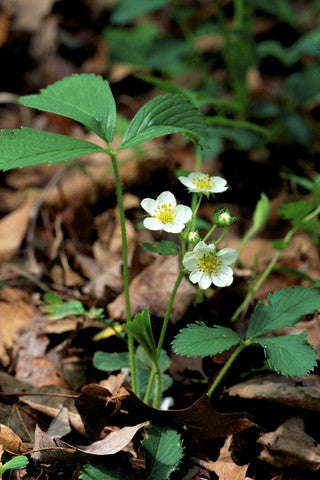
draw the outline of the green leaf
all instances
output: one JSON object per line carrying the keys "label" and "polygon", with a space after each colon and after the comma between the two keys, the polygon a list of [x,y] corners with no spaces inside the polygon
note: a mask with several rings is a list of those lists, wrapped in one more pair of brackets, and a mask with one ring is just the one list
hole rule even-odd
{"label": "green leaf", "polygon": [[156,347],[152,329],[149,308],[147,307],[137,314],[135,316],[132,320],[126,323],[124,327],[136,339],[146,352],[152,362],[157,362],[157,358]]}
{"label": "green leaf", "polygon": [[147,480],[164,480],[168,479],[170,475],[177,467],[183,456],[183,447],[180,435],[175,430],[164,427],[151,425],[147,430],[146,437],[142,443],[145,451],[145,455],[147,472]]}
{"label": "green leaf", "polygon": [[[140,345],[136,350],[135,358],[136,362],[137,384],[137,395],[142,399],[145,394],[149,380],[150,373],[152,368],[152,363],[147,354]],[[165,350],[161,350],[159,361],[159,365],[161,373],[161,394],[165,392],[169,388],[170,388],[173,382],[171,377],[164,373],[170,366],[170,359]],[[150,401],[152,402],[154,398],[156,385],[154,380]]]}
{"label": "green leaf", "polygon": [[296,202],[289,202],[282,205],[278,211],[279,214],[285,219],[291,221],[293,225],[297,227],[301,225],[302,222],[306,215],[307,215],[312,211],[314,207],[313,203],[305,200],[301,200]]}
{"label": "green leaf", "polygon": [[8,470],[21,469],[26,467],[26,466],[29,462],[28,458],[25,456],[21,456],[21,455],[15,457],[8,461],[0,467],[0,477]]}
{"label": "green leaf", "polygon": [[319,97],[319,66],[314,67],[312,66],[307,68],[306,67],[303,71],[299,71],[290,75],[285,82],[283,89],[284,91],[284,95],[290,97],[290,100],[296,105],[303,105],[309,102],[314,100]]}
{"label": "green leaf", "polygon": [[110,19],[112,23],[117,24],[125,24],[130,22],[139,16],[152,12],[158,9],[162,8],[168,4],[170,0],[154,0],[151,2],[148,0],[135,0],[133,3],[132,0],[118,0],[113,7],[113,12]]}
{"label": "green leaf", "polygon": [[175,243],[170,241],[162,240],[163,241],[156,242],[152,244],[146,242],[142,242],[142,244],[146,249],[146,250],[150,252],[154,252],[164,256],[171,255],[178,255],[180,251],[179,246]]}
{"label": "green leaf", "polygon": [[318,205],[319,203],[320,205],[320,176],[317,176],[317,177],[313,185],[312,189],[312,193]]}
{"label": "green leaf", "polygon": [[197,356],[202,357],[214,355],[225,351],[238,344],[242,339],[233,331],[228,328],[217,326],[212,328],[202,323],[197,324],[192,324],[181,330],[172,343],[173,348],[176,353],[187,356]]}
{"label": "green leaf", "polygon": [[256,205],[253,215],[253,225],[254,231],[255,233],[261,229],[263,228],[263,227],[266,223],[269,215],[270,207],[270,202],[267,196],[263,193],[261,193],[261,196],[259,200]]}
{"label": "green leaf", "polygon": [[206,126],[203,115],[199,111],[186,97],[178,94],[169,94],[162,96],[157,96],[141,108],[132,120],[124,137],[121,149],[127,148],[147,141],[153,138],[174,133],[180,133],[186,136],[201,146],[206,147],[207,145],[205,141],[206,133]]}
{"label": "green leaf", "polygon": [[107,467],[97,466],[88,464],[85,465],[80,474],[79,479],[84,480],[117,480],[121,479],[130,480],[134,480],[137,478],[135,474],[130,474],[125,468],[121,467],[110,467],[112,466]]}
{"label": "green leaf", "polygon": [[116,119],[116,108],[114,99],[108,83],[101,76],[97,76],[93,74],[75,74],[51,85],[46,88],[41,90],[39,94],[20,97],[19,102],[29,107],[62,115],[78,121],[107,141],[111,142],[114,135]]}
{"label": "green leaf", "polygon": [[263,347],[267,361],[268,366],[273,370],[283,375],[290,376],[304,376],[314,368],[317,362],[317,354],[314,348],[307,341],[307,332],[302,332],[301,334],[295,335],[288,335],[270,338],[261,338],[255,339],[255,343],[259,344]]}
{"label": "green leaf", "polygon": [[105,151],[100,147],[90,142],[73,138],[58,134],[35,130],[27,127],[22,127],[21,129],[7,130],[2,130],[0,134],[0,146],[1,150],[0,169],[5,170],[39,164],[45,163],[50,165],[88,154]]}
{"label": "green leaf", "polygon": [[268,304],[264,305],[259,302],[256,307],[250,319],[248,328],[247,337],[250,338],[256,337],[275,329],[292,326],[296,324],[302,316],[311,313],[320,308],[320,293],[314,289],[306,287],[295,286],[280,290],[276,290],[273,294],[268,294]]}
{"label": "green leaf", "polygon": [[62,319],[69,316],[74,315],[78,316],[81,315],[85,315],[86,311],[83,306],[81,302],[77,300],[70,300],[72,301],[59,303],[53,304],[55,303],[48,304],[44,306],[44,309],[50,319],[53,320]]}
{"label": "green leaf", "polygon": [[120,352],[110,353],[101,351],[97,351],[93,357],[93,361],[94,367],[100,370],[108,372],[116,370],[120,370],[123,368],[129,368],[129,356],[127,352]]}

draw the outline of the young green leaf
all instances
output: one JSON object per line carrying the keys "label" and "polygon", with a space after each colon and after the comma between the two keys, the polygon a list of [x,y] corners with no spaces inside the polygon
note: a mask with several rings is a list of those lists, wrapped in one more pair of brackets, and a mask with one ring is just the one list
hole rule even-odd
{"label": "young green leaf", "polygon": [[116,117],[116,108],[114,98],[110,89],[108,82],[101,77],[93,74],[76,74],[65,78],[41,90],[39,94],[31,95],[20,97],[19,102],[26,106],[68,117],[78,121],[102,138],[109,142],[113,139],[115,129]]}
{"label": "young green leaf", "polygon": [[170,475],[177,467],[183,456],[183,445],[179,434],[175,430],[164,427],[156,426],[152,425],[147,429],[146,436],[142,443],[145,451],[147,474],[147,480],[164,480],[168,479]]}
{"label": "young green leaf", "polygon": [[125,134],[121,148],[122,149],[137,145],[156,137],[174,133],[180,133],[186,136],[202,147],[206,147],[206,126],[203,115],[199,111],[186,97],[178,94],[168,94],[163,96],[157,96],[141,108],[132,120]]}
{"label": "young green leaf", "polygon": [[254,342],[259,344],[263,347],[267,361],[269,367],[279,373],[286,376],[304,376],[314,368],[317,362],[317,354],[314,348],[307,341],[307,332],[302,332],[301,334],[293,335],[288,335],[269,338],[256,338]]}
{"label": "young green leaf", "polygon": [[261,196],[255,208],[253,215],[253,226],[255,234],[258,230],[259,230],[265,225],[269,215],[270,207],[270,202],[267,196],[263,193],[261,193]]}
{"label": "young green leaf", "polygon": [[313,203],[305,200],[294,202],[289,202],[282,205],[278,211],[278,212],[283,218],[291,221],[293,225],[299,227],[306,215],[307,215],[312,211],[314,207]]}
{"label": "young green leaf", "polygon": [[86,141],[68,137],[63,135],[36,130],[26,127],[20,129],[8,130],[2,130],[0,134],[0,146],[1,150],[0,169],[5,170],[21,167],[23,167],[45,163],[50,165],[61,162],[92,153],[103,152],[103,149],[97,145]]}
{"label": "young green leaf", "polygon": [[163,240],[152,244],[146,242],[142,242],[142,244],[146,249],[148,251],[157,253],[164,256],[171,255],[178,255],[180,250],[178,245],[176,243],[169,241]]}
{"label": "young green leaf", "polygon": [[84,480],[117,480],[121,479],[130,480],[134,480],[138,477],[132,473],[131,475],[124,467],[119,467],[105,466],[107,467],[93,465],[91,464],[86,464],[83,468],[80,474],[79,479]]}
{"label": "young green leaf", "polygon": [[320,308],[320,294],[317,290],[306,287],[295,286],[280,290],[276,290],[273,294],[268,294],[268,304],[264,305],[259,302],[256,307],[250,319],[247,334],[247,338],[253,338],[275,329],[295,325],[299,320],[301,316],[311,313]]}
{"label": "young green leaf", "polygon": [[154,338],[151,324],[149,308],[147,307],[137,314],[135,316],[133,319],[125,324],[125,329],[136,339],[146,352],[151,360],[152,361],[158,361],[157,357],[155,341]]}
{"label": "young green leaf", "polygon": [[242,339],[233,331],[231,329],[219,326],[212,328],[202,323],[197,324],[192,324],[181,330],[172,343],[173,348],[176,353],[187,356],[197,356],[202,357],[214,355],[225,351],[238,344]]}
{"label": "young green leaf", "polygon": [[1,466],[0,467],[0,478],[2,478],[2,475],[8,470],[20,469],[25,468],[29,461],[27,457],[19,455],[13,458],[5,463]]}

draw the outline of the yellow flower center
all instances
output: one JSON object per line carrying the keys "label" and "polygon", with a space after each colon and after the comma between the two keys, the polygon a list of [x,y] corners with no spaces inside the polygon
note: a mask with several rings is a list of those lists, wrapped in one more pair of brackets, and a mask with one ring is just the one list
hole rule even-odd
{"label": "yellow flower center", "polygon": [[199,258],[198,269],[199,270],[207,275],[211,275],[212,274],[216,275],[222,262],[218,259],[215,252],[209,252],[205,254],[204,254]]}
{"label": "yellow flower center", "polygon": [[155,210],[155,212],[153,216],[158,220],[164,224],[168,224],[174,222],[175,218],[175,209],[171,203],[167,203],[169,204],[164,204],[156,205]]}
{"label": "yellow flower center", "polygon": [[210,189],[214,186],[214,182],[212,178],[207,174],[204,177],[202,176],[195,177],[192,181],[196,188],[200,190],[203,189]]}

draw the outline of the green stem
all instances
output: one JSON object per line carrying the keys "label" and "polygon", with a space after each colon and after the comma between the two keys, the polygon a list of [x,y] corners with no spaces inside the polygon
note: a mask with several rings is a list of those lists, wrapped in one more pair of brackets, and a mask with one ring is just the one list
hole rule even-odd
{"label": "green stem", "polygon": [[[157,356],[159,360],[161,350],[163,345],[170,316],[172,308],[177,291],[184,276],[183,270],[181,269],[178,275],[169,299],[161,330],[157,346]],[[149,403],[153,385],[156,369],[153,365],[150,375],[144,399],[144,403]],[[159,398],[155,398],[154,405],[156,408],[159,405],[160,397]],[[160,395],[161,393],[161,386],[160,388]]]}
{"label": "green stem", "polygon": [[218,239],[213,242],[217,245],[218,243],[219,245],[219,243],[223,238],[225,235],[227,231],[227,228],[229,227],[224,227],[224,228],[221,234],[218,238]]}
{"label": "green stem", "polygon": [[242,128],[250,130],[261,134],[267,137],[271,136],[270,130],[267,129],[249,121],[236,119],[232,119],[219,116],[206,116],[206,123],[210,124],[214,124],[226,126],[236,128]]}
{"label": "green stem", "polygon": [[[117,200],[118,205],[122,242],[123,275],[124,292],[125,302],[126,318],[127,322],[131,320],[130,291],[129,293],[129,278],[128,255],[128,249],[125,220],[125,215],[123,199],[122,185],[116,157],[114,153],[109,151],[110,158],[111,158],[115,181]],[[134,354],[135,353],[134,346],[134,339],[132,334],[128,333],[128,343],[129,359],[131,375],[131,386],[134,393],[136,393],[137,388],[135,359]]]}
{"label": "green stem", "polygon": [[203,239],[204,242],[208,239],[215,230],[218,227],[214,224],[207,234],[205,236]]}
{"label": "green stem", "polygon": [[214,382],[209,389],[207,393],[207,394],[210,398],[212,394],[221,381],[229,370],[231,366],[242,350],[252,343],[248,340],[243,340],[236,349],[231,356],[219,373]]}

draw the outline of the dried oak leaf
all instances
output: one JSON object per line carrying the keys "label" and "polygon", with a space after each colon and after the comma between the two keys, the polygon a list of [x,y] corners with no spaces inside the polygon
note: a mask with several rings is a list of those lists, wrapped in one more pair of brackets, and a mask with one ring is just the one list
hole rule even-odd
{"label": "dried oak leaf", "polygon": [[6,425],[0,424],[0,443],[5,451],[12,454],[17,455],[25,453],[27,449],[24,445],[19,436],[17,435],[8,427]]}
{"label": "dried oak leaf", "polygon": [[224,437],[241,431],[255,425],[242,413],[224,413],[216,412],[211,406],[209,397],[205,394],[201,397],[188,408],[177,410],[164,411],[156,409],[145,404],[131,391],[122,387],[116,395],[112,395],[108,390],[96,384],[90,384],[85,387],[75,401],[75,405],[80,414],[89,438],[98,439],[102,430],[107,425],[117,425],[148,421],[167,425],[189,433],[190,435],[208,439],[218,437]]}
{"label": "dried oak leaf", "polygon": [[315,440],[304,431],[304,423],[302,417],[291,417],[279,427],[276,431],[263,434],[257,441],[264,446],[264,450],[260,454],[261,459],[279,468],[289,467],[293,467],[306,470],[310,470],[314,472],[320,470],[320,446]]}

